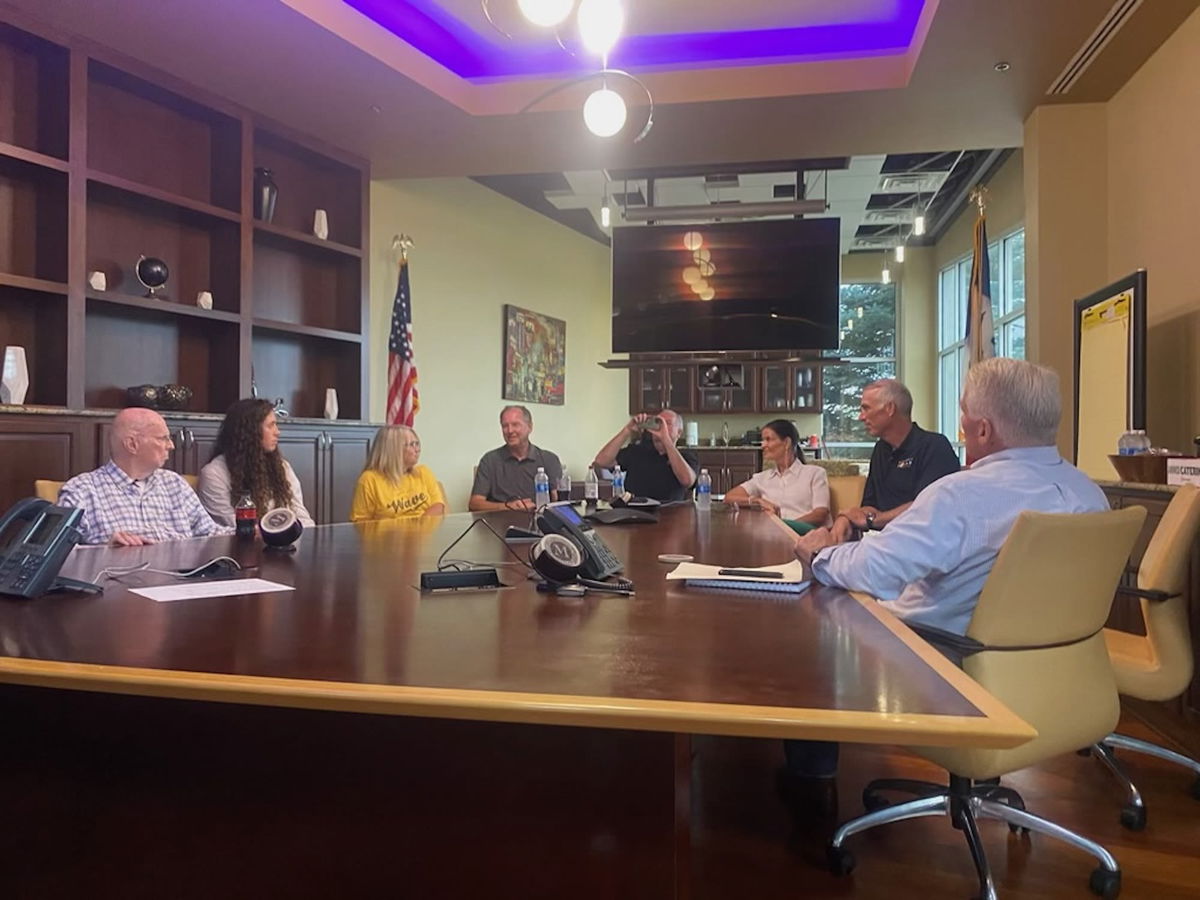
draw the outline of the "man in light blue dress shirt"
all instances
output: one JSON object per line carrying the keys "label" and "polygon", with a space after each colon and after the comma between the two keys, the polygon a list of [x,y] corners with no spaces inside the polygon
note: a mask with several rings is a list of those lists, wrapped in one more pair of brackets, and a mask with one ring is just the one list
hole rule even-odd
{"label": "man in light blue dress shirt", "polygon": [[98,469],[76,476],[63,485],[58,498],[58,505],[83,509],[80,526],[85,544],[107,543],[116,546],[135,546],[185,538],[232,533],[232,529],[218,525],[203,507],[191,486],[177,473],[163,469],[173,445],[166,423],[158,413],[147,409],[132,408],[121,411],[114,419],[110,441],[110,461]]}
{"label": "man in light blue dress shirt", "polygon": [[[970,368],[960,403],[961,421],[968,457],[977,460],[969,467],[926,486],[909,508],[882,531],[856,543],[837,544],[829,529],[815,529],[796,543],[796,555],[818,582],[870,594],[905,621],[964,635],[989,572],[1018,515],[1026,510],[1056,513],[1087,513],[1109,508],[1104,494],[1094,482],[1059,455],[1055,445],[1061,410],[1059,379],[1052,370],[1021,360],[995,357]],[[788,772],[797,777],[835,775],[838,745],[819,742],[786,742]]]}

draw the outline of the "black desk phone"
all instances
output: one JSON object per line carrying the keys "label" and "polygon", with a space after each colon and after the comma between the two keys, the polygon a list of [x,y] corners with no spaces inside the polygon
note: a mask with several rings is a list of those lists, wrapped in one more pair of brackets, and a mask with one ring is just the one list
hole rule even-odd
{"label": "black desk phone", "polygon": [[594,529],[582,519],[570,505],[553,505],[546,507],[538,517],[538,525],[544,534],[556,533],[567,537],[579,547],[584,557],[582,571],[583,577],[599,580],[622,571],[622,565],[613,552]]}
{"label": "black desk phone", "polygon": [[58,578],[58,573],[73,547],[83,537],[77,527],[83,510],[56,506],[44,500],[29,498],[18,502],[0,518],[0,594],[28,598],[36,597],[52,589],[66,587],[96,589],[84,582]]}

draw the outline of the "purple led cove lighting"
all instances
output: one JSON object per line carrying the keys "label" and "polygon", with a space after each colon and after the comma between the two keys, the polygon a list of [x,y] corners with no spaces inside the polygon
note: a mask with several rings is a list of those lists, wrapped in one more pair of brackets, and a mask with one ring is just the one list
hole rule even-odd
{"label": "purple led cove lighting", "polygon": [[[610,65],[627,69],[694,68],[737,61],[764,64],[800,58],[828,58],[874,55],[908,49],[926,0],[893,0],[889,18],[840,24],[742,31],[631,35],[623,38],[609,58]],[[588,56],[571,57],[549,39],[544,46],[509,43],[500,34],[484,34],[451,15],[434,0],[342,0],[413,47],[464,79],[553,76],[596,70],[598,61]],[[491,32],[480,10],[478,26]]]}

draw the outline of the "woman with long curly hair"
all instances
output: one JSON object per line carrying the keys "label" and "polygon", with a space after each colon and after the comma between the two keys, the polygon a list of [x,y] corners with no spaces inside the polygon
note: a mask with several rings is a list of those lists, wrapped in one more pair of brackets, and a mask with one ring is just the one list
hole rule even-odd
{"label": "woman with long curly hair", "polygon": [[418,464],[421,448],[420,439],[414,430],[405,426],[385,426],[378,431],[372,445],[368,461],[357,483],[350,514],[351,522],[439,515],[445,513],[445,500],[442,488],[428,467]]}
{"label": "woman with long curly hair", "polygon": [[240,399],[228,409],[219,431],[211,460],[200,472],[197,490],[203,505],[217,523],[235,525],[235,506],[245,493],[251,496],[261,518],[269,509],[290,508],[305,527],[315,525],[303,502],[300,483],[293,470],[278,450],[279,428],[272,404],[264,399]]}

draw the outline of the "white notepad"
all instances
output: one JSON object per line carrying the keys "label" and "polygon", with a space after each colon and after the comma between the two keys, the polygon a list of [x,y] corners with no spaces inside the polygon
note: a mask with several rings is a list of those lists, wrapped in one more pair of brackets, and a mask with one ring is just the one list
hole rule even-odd
{"label": "white notepad", "polygon": [[803,567],[799,561],[793,560],[783,564],[763,567],[738,567],[747,572],[772,572],[782,574],[782,578],[765,576],[758,578],[741,575],[719,575],[720,569],[729,567],[707,565],[695,563],[682,563],[666,575],[667,581],[682,580],[687,586],[730,590],[799,593],[811,583],[804,576]]}

